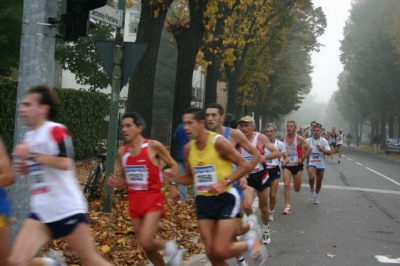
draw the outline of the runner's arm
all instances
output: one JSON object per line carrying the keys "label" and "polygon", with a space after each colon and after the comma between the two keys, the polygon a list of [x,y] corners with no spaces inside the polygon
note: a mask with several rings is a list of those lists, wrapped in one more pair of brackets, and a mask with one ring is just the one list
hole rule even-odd
{"label": "runner's arm", "polygon": [[238,145],[242,148],[247,152],[252,155],[250,162],[249,162],[253,170],[254,168],[260,160],[261,155],[259,151],[249,142],[245,136],[241,131],[232,129],[231,132],[232,135],[235,139]]}
{"label": "runner's arm", "polygon": [[308,143],[307,143],[303,137],[298,136],[298,139],[301,145],[303,145],[304,149],[305,147],[305,152],[303,158],[303,162],[304,160],[304,159],[308,157],[311,152],[312,149],[311,148]]}
{"label": "runner's arm", "polygon": [[127,186],[126,178],[125,174],[125,170],[122,164],[122,157],[124,153],[124,146],[122,146],[118,148],[117,155],[117,160],[120,166],[120,175],[121,176],[117,177],[113,174],[110,175],[107,180],[107,184],[112,187],[119,188],[121,188]]}
{"label": "runner's arm", "polygon": [[269,140],[265,135],[261,134],[260,133],[258,141],[261,142],[262,146],[270,151],[271,152],[267,155],[264,155],[262,156],[264,160],[262,161],[264,162],[267,160],[269,160],[281,157],[281,153],[278,150]]}
{"label": "runner's arm", "polygon": [[10,160],[5,148],[5,147],[2,141],[0,139],[0,187],[5,187],[10,185],[14,183],[15,182],[14,173],[13,173]]}

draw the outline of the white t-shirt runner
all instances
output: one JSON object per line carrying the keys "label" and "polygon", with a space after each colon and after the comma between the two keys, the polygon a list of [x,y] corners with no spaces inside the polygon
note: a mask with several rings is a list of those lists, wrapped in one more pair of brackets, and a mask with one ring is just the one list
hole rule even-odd
{"label": "white t-shirt runner", "polygon": [[[276,167],[278,165],[280,165],[280,158],[274,158],[276,159],[266,160],[267,168],[268,169],[272,169]],[[277,148],[278,151],[282,153],[286,152],[286,149],[284,143],[277,139],[274,140],[276,141],[272,144]],[[264,152],[266,156],[271,153],[267,148],[264,148]]]}
{"label": "white t-shirt runner", "polygon": [[318,169],[325,169],[325,158],[324,153],[318,150],[317,147],[319,144],[323,150],[330,150],[330,147],[328,141],[324,138],[320,137],[318,140],[311,138],[306,139],[306,141],[310,146],[311,148],[311,152],[309,156],[308,165],[314,167]]}
{"label": "white t-shirt runner", "polygon": [[[87,213],[87,205],[82,191],[77,181],[73,165],[69,170],[60,170],[35,162],[27,161],[29,173],[26,177],[30,179],[31,187],[31,192],[30,201],[31,211],[37,215],[41,222],[46,223],[55,222],[79,213]],[[48,121],[36,130],[32,130],[25,132],[24,141],[29,145],[31,152],[48,155],[63,157],[74,158],[74,153],[72,141],[67,129],[64,125]]]}

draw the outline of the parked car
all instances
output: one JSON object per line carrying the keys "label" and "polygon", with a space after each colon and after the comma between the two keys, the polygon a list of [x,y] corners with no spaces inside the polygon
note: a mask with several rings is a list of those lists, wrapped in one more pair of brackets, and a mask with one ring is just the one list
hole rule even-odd
{"label": "parked car", "polygon": [[396,153],[400,153],[400,139],[398,138],[391,138],[387,140],[385,148],[385,154],[387,154],[391,152]]}

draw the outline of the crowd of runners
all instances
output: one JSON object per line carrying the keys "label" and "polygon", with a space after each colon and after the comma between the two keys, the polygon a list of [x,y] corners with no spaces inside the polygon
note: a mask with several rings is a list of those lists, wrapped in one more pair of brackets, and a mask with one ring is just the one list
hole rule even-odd
{"label": "crowd of runners", "polygon": [[[270,225],[274,220],[278,184],[281,176],[284,184],[283,192],[285,204],[282,214],[287,215],[292,212],[290,197],[292,176],[294,191],[299,192],[304,168],[308,171],[310,190],[310,201],[319,205],[319,196],[325,169],[325,156],[334,156],[337,152],[340,161],[344,135],[342,130],[327,132],[319,122],[311,122],[309,131],[299,132],[294,121],[286,122],[286,134],[277,139],[275,124],[268,123],[262,133],[256,132],[256,124],[253,116],[245,116],[236,121],[231,115],[227,122],[223,106],[211,103],[205,110],[194,106],[183,113],[181,127],[188,139],[186,145],[182,145],[179,165],[160,142],[144,138],[141,134],[147,125],[139,113],[125,113],[121,120],[121,131],[126,144],[118,149],[118,161],[121,166],[121,172],[110,176],[107,183],[114,188],[126,187],[128,192],[128,213],[139,243],[152,263],[157,266],[169,265],[180,266],[185,253],[173,239],[163,243],[154,237],[158,230],[160,221],[165,215],[163,194],[161,190],[165,183],[169,183],[170,196],[175,203],[179,200],[184,187],[193,186],[199,231],[205,247],[206,254],[212,265],[226,265],[226,259],[236,257],[238,266],[248,265],[243,256],[247,252],[257,265],[265,265],[267,258],[266,245],[271,244]],[[63,237],[77,253],[83,265],[112,265],[100,256],[89,233],[86,215],[87,205],[74,173],[74,149],[67,128],[61,124],[53,122],[57,111],[58,103],[54,93],[47,86],[40,85],[31,88],[24,97],[18,110],[21,120],[29,129],[11,154],[15,158],[13,167],[2,143],[0,142],[0,244],[0,265],[15,266],[56,266],[65,264],[56,252],[51,251],[46,258],[34,258],[44,245],[54,239]],[[31,180],[30,200],[31,212],[22,226],[12,246],[10,234],[11,211],[6,188],[15,181],[14,172]],[[261,225],[252,208],[254,195],[258,197]],[[166,264],[160,251],[166,255]],[[248,219],[242,219],[245,213]]]}

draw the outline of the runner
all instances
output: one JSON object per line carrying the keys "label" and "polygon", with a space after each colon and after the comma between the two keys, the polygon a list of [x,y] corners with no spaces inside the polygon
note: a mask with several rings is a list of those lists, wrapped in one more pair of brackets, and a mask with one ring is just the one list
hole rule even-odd
{"label": "runner", "polygon": [[11,247],[11,240],[10,223],[11,215],[10,204],[7,193],[6,188],[10,185],[14,183],[14,174],[11,167],[11,163],[8,155],[4,145],[0,138],[0,243],[1,241],[0,250],[0,265],[6,265],[6,261],[9,255]]}
{"label": "runner", "polygon": [[[286,150],[285,145],[280,140],[276,139],[276,128],[274,124],[268,123],[266,127],[266,135],[271,143],[273,144],[282,155],[280,159],[267,160],[267,169],[269,173],[271,182],[270,188],[269,199],[269,211],[270,209],[269,221],[274,221],[273,216],[274,210],[276,203],[276,194],[278,189],[279,179],[281,176],[282,169],[281,168],[281,164],[286,164],[289,160]],[[267,149],[264,150],[265,154],[269,154],[271,152]]]}
{"label": "runner", "polygon": [[[245,251],[250,252],[250,256],[260,265],[264,265],[267,258],[266,248],[262,245],[256,231],[250,229],[243,237],[243,241],[233,243],[233,239],[237,232],[237,221],[233,219],[239,212],[239,196],[237,190],[231,186],[247,173],[251,171],[251,165],[244,160],[234,149],[231,144],[220,135],[206,130],[206,118],[205,113],[201,108],[193,107],[185,111],[183,116],[184,128],[190,140],[189,144],[185,146],[184,152],[187,172],[183,175],[179,175],[172,169],[166,169],[163,174],[168,181],[186,185],[192,184],[194,180],[197,192],[196,202],[198,223],[200,234],[205,246],[206,253],[212,265],[228,265],[225,260],[239,255]],[[232,163],[236,165],[236,170],[232,173]]]}
{"label": "runner", "polygon": [[[295,121],[288,121],[286,124],[286,130],[287,134],[281,137],[281,140],[285,145],[286,150],[289,158],[289,162],[282,164],[282,169],[284,185],[284,195],[286,206],[282,213],[285,214],[291,214],[290,195],[290,182],[291,176],[293,176],[294,182],[294,188],[295,192],[299,192],[301,187],[302,174],[304,166],[303,162],[310,152],[310,148],[308,144],[303,137],[296,134],[296,125]],[[306,151],[303,157],[303,146]]]}
{"label": "runner", "polygon": [[[268,191],[266,188],[270,186],[270,181],[268,171],[267,172],[265,161],[281,157],[280,153],[264,134],[256,133],[254,132],[255,126],[255,122],[253,116],[244,116],[238,122],[240,131],[245,135],[247,139],[261,154],[261,160],[254,168],[247,178],[248,186],[245,190],[244,209],[246,214],[249,215],[253,214],[252,204],[254,192],[256,191],[259,203],[259,207],[261,214],[263,236],[262,240],[263,244],[271,244],[271,239],[269,229],[269,212],[268,201],[269,197]],[[240,149],[242,155],[248,162],[253,156],[243,149]],[[268,154],[264,154],[264,149],[267,149],[271,152]]]}
{"label": "runner", "polygon": [[[164,261],[159,251],[164,250],[169,262],[167,265],[180,266],[184,254],[183,250],[179,250],[175,241],[171,240],[164,244],[153,237],[159,227],[160,219],[165,217],[164,202],[164,198],[161,191],[163,183],[161,173],[162,165],[162,161],[178,173],[178,166],[163,145],[158,141],[146,139],[142,136],[142,132],[145,128],[145,121],[137,112],[123,114],[121,122],[121,129],[124,139],[127,144],[118,149],[118,158],[121,165],[121,179],[111,175],[108,180],[109,185],[116,188],[128,187],[128,203],[129,213],[134,230],[137,234],[139,243],[142,247],[150,261],[156,266],[165,266]],[[170,185],[171,197],[175,202],[179,200],[179,193],[176,186]]]}
{"label": "runner", "polygon": [[[319,200],[318,196],[321,189],[325,168],[325,155],[330,155],[331,151],[327,140],[320,136],[321,126],[318,122],[313,129],[313,137],[306,140],[310,147],[311,151],[309,158],[307,167],[308,169],[309,181],[310,189],[310,193],[309,200],[315,204],[319,204]],[[316,180],[316,188],[314,191],[315,178]]]}
{"label": "runner", "polygon": [[332,151],[330,157],[331,155],[331,163],[334,163],[334,154],[338,153],[337,152],[337,143],[338,135],[336,131],[336,127],[332,127],[332,130],[329,136],[329,142],[331,150]]}
{"label": "runner", "polygon": [[15,170],[20,174],[32,179],[30,202],[31,213],[22,226],[16,239],[8,260],[10,266],[26,266],[45,244],[54,239],[63,237],[77,253],[83,265],[95,266],[100,265],[112,265],[99,255],[90,236],[86,218],[87,208],[85,199],[74,172],[74,158],[72,142],[67,129],[64,125],[52,122],[57,113],[58,103],[56,96],[48,86],[41,85],[30,88],[24,97],[18,110],[20,114],[21,121],[29,128],[20,144],[16,146],[12,156],[16,157]]}
{"label": "runner", "polygon": [[343,145],[344,141],[344,135],[343,130],[344,129],[340,128],[338,134],[336,146],[337,146],[338,159],[338,163],[340,163],[342,152]]}
{"label": "runner", "polygon": [[[251,166],[254,168],[260,159],[260,154],[257,150],[247,139],[239,130],[232,129],[229,127],[223,126],[222,122],[229,125],[231,121],[224,117],[224,110],[222,106],[215,103],[211,103],[206,110],[206,116],[207,128],[211,131],[215,132],[224,136],[224,138],[229,140],[233,147],[240,147],[244,149],[253,156],[250,162]],[[254,214],[250,215],[248,219],[248,223],[242,223],[243,211],[243,205],[244,195],[243,191],[247,186],[247,181],[246,177],[242,177],[239,181],[235,182],[233,185],[238,191],[240,198],[240,215],[236,216],[234,220],[237,220],[237,227],[238,227],[236,235],[239,236],[245,233],[250,229],[256,229],[258,223],[257,218]],[[246,266],[247,264],[242,254],[237,256],[237,266]],[[235,169],[236,165],[233,165],[233,170]],[[233,119],[233,115],[231,118]],[[234,239],[236,240],[236,236]]]}

